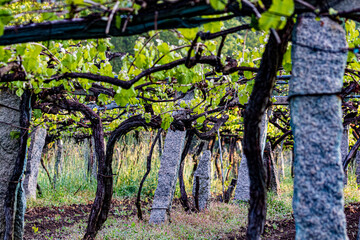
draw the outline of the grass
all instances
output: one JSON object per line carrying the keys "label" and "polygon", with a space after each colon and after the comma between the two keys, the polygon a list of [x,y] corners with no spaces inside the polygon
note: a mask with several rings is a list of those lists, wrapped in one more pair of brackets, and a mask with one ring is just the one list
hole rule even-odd
{"label": "grass", "polygon": [[[113,239],[219,239],[231,233],[238,232],[241,227],[246,228],[248,203],[233,202],[226,204],[213,200],[206,211],[195,214],[186,214],[179,205],[175,205],[171,213],[172,223],[159,226],[148,225],[149,213],[149,207],[144,210],[144,221],[139,221],[136,216],[131,215],[131,211],[124,211],[120,209],[115,209],[115,213],[119,216],[129,216],[119,218],[109,217],[97,238],[102,240]],[[66,143],[65,147],[62,172],[57,182],[56,190],[53,189],[43,169],[39,173],[39,183],[43,191],[43,195],[34,200],[28,202],[28,207],[47,206],[61,206],[75,204],[87,204],[92,202],[95,196],[96,186],[96,180],[92,177],[87,175],[83,153],[84,146],[73,143]],[[134,198],[137,192],[139,184],[146,170],[146,159],[150,144],[150,135],[141,135],[142,141],[137,142],[134,135],[129,135],[116,145],[115,150],[113,167],[115,175],[114,180],[114,199],[121,200],[125,198]],[[267,220],[281,220],[290,218],[292,214],[293,180],[290,175],[289,161],[286,163],[285,176],[281,178],[279,195],[272,192],[268,192]],[[156,147],[153,157],[152,170],[145,183],[141,198],[151,202],[157,183],[157,173],[160,163],[158,150]],[[360,196],[356,178],[355,171],[351,169],[348,174],[348,184],[344,189],[345,203],[360,202]],[[86,221],[82,222],[76,222],[71,226],[60,230],[65,239],[81,239],[86,227]],[[193,166],[190,157],[186,161],[184,177],[187,192],[191,193],[192,188],[191,173]],[[222,186],[220,179],[213,178],[211,188],[214,199],[221,193]],[[53,157],[51,157],[45,162],[52,176],[54,166]],[[228,156],[225,150],[224,157],[224,166],[228,166]],[[212,166],[212,176],[216,175],[214,166]],[[180,197],[178,185],[175,196]],[[226,186],[232,180],[232,174],[226,183]]]}

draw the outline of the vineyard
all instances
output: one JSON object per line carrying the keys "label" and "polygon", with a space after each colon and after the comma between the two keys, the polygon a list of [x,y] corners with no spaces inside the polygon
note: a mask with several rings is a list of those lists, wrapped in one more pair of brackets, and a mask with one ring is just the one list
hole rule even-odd
{"label": "vineyard", "polygon": [[358,186],[360,182],[360,128],[359,124],[360,74],[360,0],[124,0],[77,0],[55,1],[0,0],[0,239],[276,239],[360,239],[360,198]]}

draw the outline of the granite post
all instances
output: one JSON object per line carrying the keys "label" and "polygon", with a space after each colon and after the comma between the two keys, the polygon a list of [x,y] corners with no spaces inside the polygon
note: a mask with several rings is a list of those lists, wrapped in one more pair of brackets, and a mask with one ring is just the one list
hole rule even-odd
{"label": "granite post", "polygon": [[[244,153],[242,153],[242,158],[240,163],[240,167],[238,169],[238,178],[236,187],[235,192],[234,200],[247,201],[251,200],[250,199],[250,181],[246,157]],[[261,122],[260,131],[260,139],[262,154],[264,151],[267,133],[268,117],[267,111],[265,111],[264,115]]]}
{"label": "granite post", "polygon": [[[160,167],[158,174],[158,184],[154,195],[154,199],[152,204],[152,208],[150,216],[149,223],[154,224],[160,224],[166,221],[171,209],[173,196],[174,196],[181,160],[181,156],[183,151],[185,140],[186,135],[186,131],[172,130],[170,127],[166,135],[163,151],[161,156],[161,160]],[[194,92],[188,92],[183,99],[187,105],[194,97]],[[174,114],[181,114],[181,112]]]}
{"label": "granite post", "polygon": [[296,239],[347,239],[346,230],[346,224],[344,212],[343,185],[343,175],[340,147],[343,129],[342,122],[341,99],[336,95],[342,90],[343,78],[347,57],[345,32],[339,24],[325,17],[318,18],[314,13],[300,14],[293,32],[292,60],[293,68],[289,94],[291,112],[291,125],[294,137],[294,187],[293,206],[296,228]]}
{"label": "granite post", "polygon": [[[212,151],[208,150],[203,151],[203,152],[194,175],[193,188],[192,193],[194,197],[196,197],[197,194],[197,200],[195,199],[195,202],[198,201],[198,210],[200,211],[204,210],[207,206],[211,193],[210,194],[211,180],[211,152]],[[199,186],[197,186],[197,181],[199,182]]]}
{"label": "granite post", "polygon": [[19,129],[15,127],[19,125],[20,113],[19,109],[20,103],[20,98],[6,90],[0,90],[0,157],[0,224],[0,239],[4,239],[5,227],[5,221],[4,204],[9,182],[14,170],[15,164],[19,149],[20,143],[20,138],[15,138],[11,137],[15,132],[19,132]]}
{"label": "granite post", "polygon": [[160,167],[158,174],[158,184],[155,192],[154,199],[152,205],[151,213],[149,222],[155,224],[159,224],[164,223],[167,219],[167,212],[169,212],[171,208],[173,196],[175,191],[176,183],[178,177],[178,173],[180,165],[181,157],[185,141],[186,131],[174,131],[169,129],[166,136],[165,141],[163,153],[161,156],[161,160]]}
{"label": "granite post", "polygon": [[278,177],[280,180],[281,176],[283,179],[285,176],[285,172],[284,168],[285,168],[284,164],[284,160],[283,147],[283,143],[285,141],[282,141],[282,143],[279,145],[277,145],[275,150],[273,151],[274,155],[274,161],[277,167],[278,171]]}
{"label": "granite post", "polygon": [[285,162],[284,158],[283,147],[284,141],[282,141],[280,151],[280,162],[281,170],[282,178],[285,178]]}
{"label": "granite post", "polygon": [[43,150],[45,143],[46,133],[47,133],[46,129],[40,126],[34,129],[31,135],[31,141],[30,146],[28,151],[26,171],[24,182],[24,188],[26,195],[27,199],[36,199],[37,179],[39,170],[39,166],[41,159]]}

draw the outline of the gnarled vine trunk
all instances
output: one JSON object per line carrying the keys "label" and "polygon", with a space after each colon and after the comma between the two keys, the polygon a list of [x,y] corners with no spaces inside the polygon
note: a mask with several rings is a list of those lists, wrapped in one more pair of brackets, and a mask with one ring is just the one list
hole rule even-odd
{"label": "gnarled vine trunk", "polygon": [[244,150],[248,163],[250,182],[250,206],[248,218],[247,238],[257,240],[263,232],[266,216],[266,195],[265,172],[262,157],[260,143],[260,124],[262,116],[265,114],[265,110],[268,106],[270,102],[270,97],[274,87],[277,72],[282,62],[283,55],[286,51],[288,42],[290,38],[293,25],[292,20],[289,20],[284,29],[278,32],[281,42],[277,43],[275,35],[271,33],[263,55],[258,73],[255,79],[255,84],[245,111],[244,122]]}

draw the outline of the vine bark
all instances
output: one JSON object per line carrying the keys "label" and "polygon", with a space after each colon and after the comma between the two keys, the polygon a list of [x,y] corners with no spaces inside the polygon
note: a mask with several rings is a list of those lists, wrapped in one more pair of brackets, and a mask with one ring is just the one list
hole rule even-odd
{"label": "vine bark", "polygon": [[250,182],[250,206],[248,218],[247,238],[257,240],[263,232],[266,216],[266,194],[265,173],[260,144],[260,123],[262,117],[270,103],[270,98],[275,84],[276,74],[282,62],[283,56],[285,54],[294,24],[290,18],[284,29],[277,32],[282,42],[278,44],[275,36],[271,33],[263,55],[258,73],[255,79],[254,87],[245,111],[244,122],[244,150],[248,163]]}

